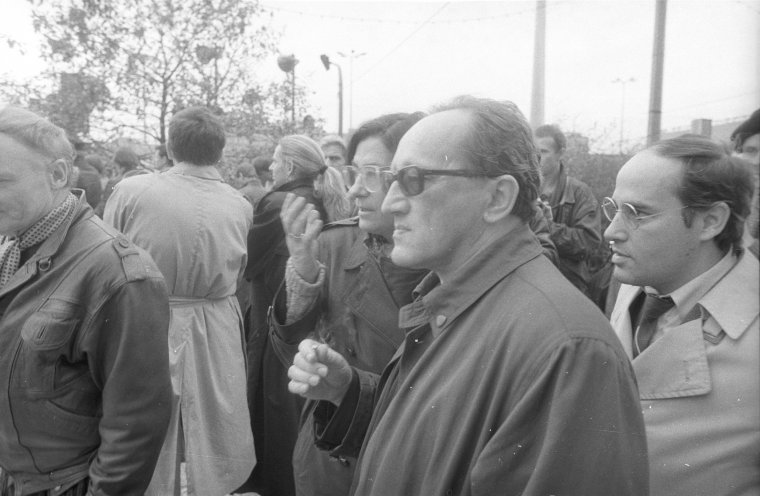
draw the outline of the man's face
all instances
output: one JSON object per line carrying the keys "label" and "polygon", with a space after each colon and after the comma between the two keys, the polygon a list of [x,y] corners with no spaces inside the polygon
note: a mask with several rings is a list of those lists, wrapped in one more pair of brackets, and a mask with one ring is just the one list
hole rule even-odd
{"label": "man's face", "polygon": [[336,144],[330,144],[323,147],[322,150],[325,157],[325,161],[326,165],[333,167],[339,167],[345,165],[344,149]]}
{"label": "man's face", "polygon": [[561,155],[562,155],[561,151],[557,150],[555,142],[552,137],[537,137],[535,140],[537,149],[540,156],[540,167],[541,175],[546,178],[550,177],[559,172]]}
{"label": "man's face", "polygon": [[[363,231],[385,236],[389,241],[393,233],[393,217],[380,211],[386,193],[384,189],[372,192],[368,191],[360,177],[348,191],[348,197],[355,201],[358,208],[359,226]],[[370,137],[360,142],[357,146],[352,165],[359,167],[379,167],[389,169],[393,155],[378,137]]]}
{"label": "man's face", "polygon": [[701,245],[699,237],[699,214],[695,215],[691,228],[686,226],[682,216],[684,206],[675,193],[679,186],[683,166],[678,160],[661,157],[648,149],[637,154],[624,165],[617,177],[613,198],[619,208],[623,202],[633,205],[641,215],[660,214],[653,217],[641,220],[638,227],[626,223],[621,212],[617,214],[604,234],[606,240],[612,241],[612,262],[614,266],[613,277],[626,284],[652,287],[662,294],[670,293],[698,275],[696,271]]}
{"label": "man's face", "polygon": [[757,167],[760,166],[760,134],[755,134],[745,139],[741,147],[742,151],[736,155],[748,161]]}
{"label": "man's face", "polygon": [[17,236],[33,225],[55,207],[55,194],[48,166],[53,160],[31,149],[7,135],[0,133],[0,236]]}
{"label": "man's face", "polygon": [[[382,211],[393,215],[394,223],[392,261],[398,265],[406,267],[430,269],[442,276],[458,267],[472,254],[484,231],[483,212],[488,200],[483,187],[487,179],[443,176],[427,176],[425,180],[424,190],[416,196],[405,197],[396,181],[391,185],[382,206]],[[419,121],[404,135],[393,158],[391,169],[395,174],[400,169],[412,165],[425,169],[473,169],[460,152],[471,116],[463,110],[452,110],[434,114]]]}

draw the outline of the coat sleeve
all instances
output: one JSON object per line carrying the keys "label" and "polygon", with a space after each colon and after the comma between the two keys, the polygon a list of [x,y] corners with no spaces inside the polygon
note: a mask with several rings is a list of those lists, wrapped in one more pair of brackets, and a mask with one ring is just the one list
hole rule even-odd
{"label": "coat sleeve", "polygon": [[114,290],[101,309],[98,322],[84,338],[90,367],[95,381],[102,392],[102,416],[99,426],[101,444],[90,466],[91,490],[94,495],[142,495],[149,484],[170,421],[172,388],[169,370],[168,343],[169,308],[166,288],[162,278],[149,276],[144,278],[127,282]]}
{"label": "coat sleeve", "polygon": [[481,452],[473,468],[471,486],[473,496],[512,494],[615,495],[646,496],[649,491],[647,450],[645,428],[632,369],[626,357],[601,339],[584,337],[570,339],[554,350],[526,376],[531,378],[519,400]]}
{"label": "coat sleeve", "polygon": [[561,222],[550,221],[549,223],[552,240],[556,247],[560,257],[575,260],[582,260],[589,256],[601,242],[601,228],[599,211],[597,203],[589,187],[584,184],[575,184],[573,188],[573,195],[575,202],[570,210],[570,215],[565,217]]}

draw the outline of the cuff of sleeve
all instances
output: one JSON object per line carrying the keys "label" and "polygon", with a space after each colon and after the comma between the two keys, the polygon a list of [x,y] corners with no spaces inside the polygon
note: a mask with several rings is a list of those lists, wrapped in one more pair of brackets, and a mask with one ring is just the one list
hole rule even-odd
{"label": "cuff of sleeve", "polygon": [[346,394],[340,405],[336,407],[331,403],[324,401],[319,402],[314,411],[314,425],[315,443],[318,448],[328,451],[331,457],[358,457],[371,419],[374,406],[374,396],[377,384],[377,375],[371,373],[353,369],[352,381]]}
{"label": "cuff of sleeve", "polygon": [[287,308],[286,323],[294,322],[303,316],[318,298],[320,292],[325,280],[325,264],[318,263],[319,267],[318,278],[314,283],[308,283],[302,278],[293,265],[291,258],[288,258],[285,271],[285,278],[287,294]]}

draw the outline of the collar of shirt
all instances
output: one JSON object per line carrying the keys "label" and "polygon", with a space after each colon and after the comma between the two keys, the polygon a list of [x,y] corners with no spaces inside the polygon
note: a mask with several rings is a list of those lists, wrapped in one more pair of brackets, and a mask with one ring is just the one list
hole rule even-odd
{"label": "collar of shirt", "polygon": [[429,323],[435,338],[463,312],[471,306],[487,291],[519,267],[542,254],[542,250],[535,237],[527,225],[522,225],[497,240],[481,248],[455,272],[447,283],[443,286],[436,274],[432,273],[425,277],[414,291],[415,301],[401,308],[399,315],[399,326],[406,329]]}
{"label": "collar of shirt", "polygon": [[[708,270],[675,290],[668,295],[659,295],[652,287],[645,287],[645,293],[661,296],[670,296],[676,305],[658,319],[658,333],[663,329],[677,326],[698,316],[692,313],[698,304],[705,305],[701,301],[716,284],[724,278],[737,262],[737,259],[730,250],[726,255]],[[702,315],[703,321],[706,316]]]}

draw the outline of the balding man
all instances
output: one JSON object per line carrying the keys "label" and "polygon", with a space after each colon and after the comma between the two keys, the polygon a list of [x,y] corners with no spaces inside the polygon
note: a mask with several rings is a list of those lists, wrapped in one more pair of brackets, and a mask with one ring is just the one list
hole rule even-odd
{"label": "balding man", "polygon": [[166,344],[169,319],[168,297],[163,278],[149,256],[95,216],[80,190],[70,190],[73,151],[63,131],[34,113],[8,105],[0,110],[0,495],[142,495],[148,485],[168,426],[171,404],[171,388]]}

